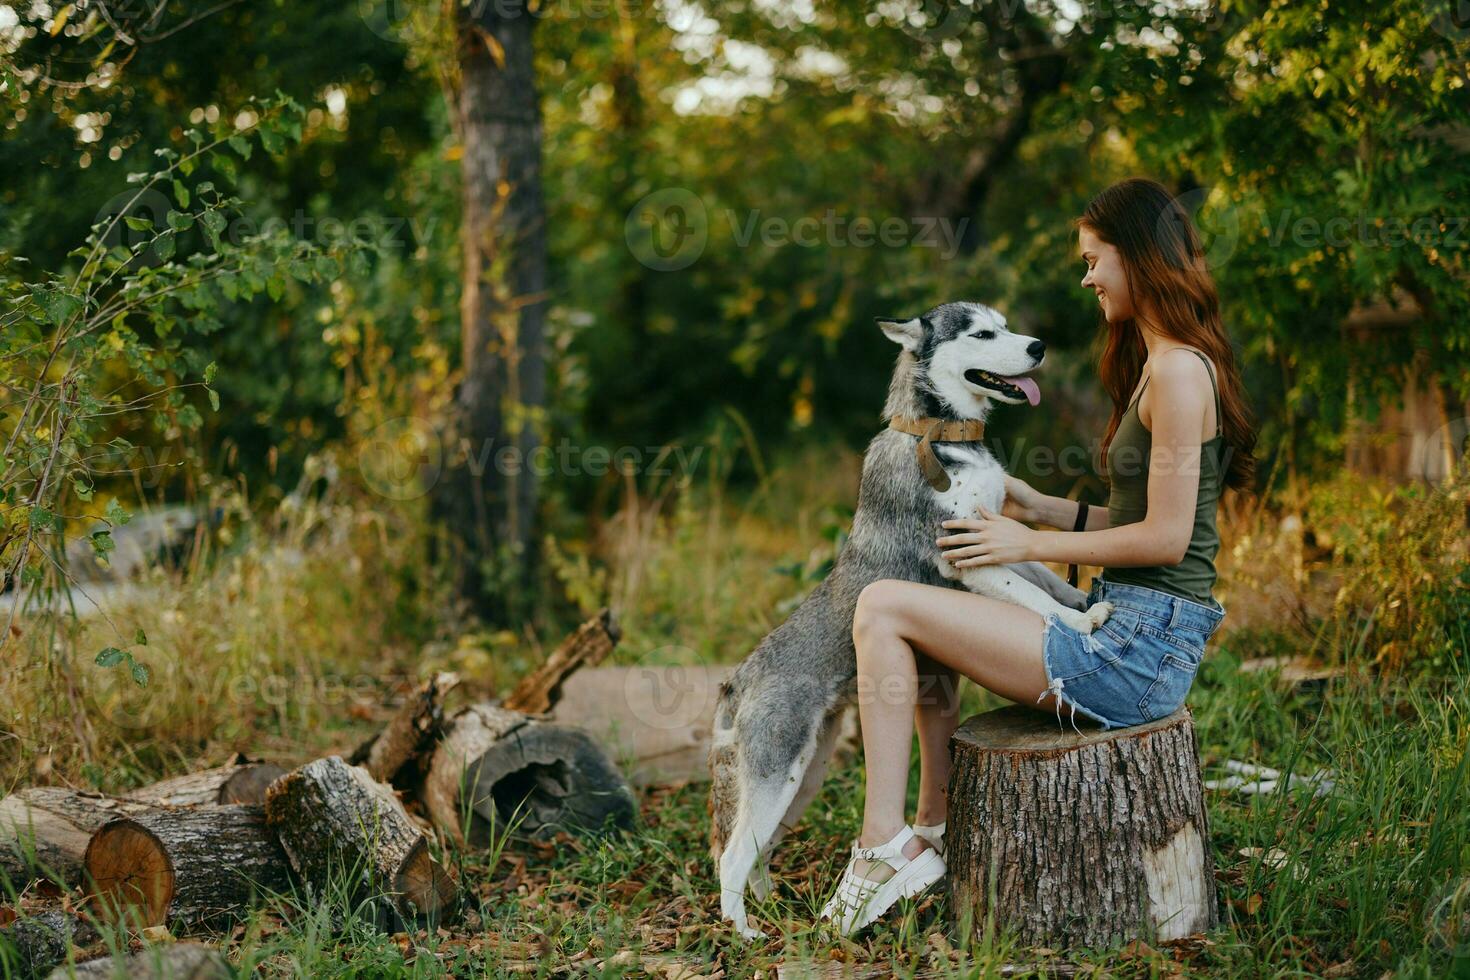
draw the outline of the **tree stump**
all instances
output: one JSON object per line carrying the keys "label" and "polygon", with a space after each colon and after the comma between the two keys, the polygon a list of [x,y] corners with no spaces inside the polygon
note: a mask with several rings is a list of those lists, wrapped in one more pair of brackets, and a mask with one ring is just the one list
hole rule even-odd
{"label": "tree stump", "polygon": [[159,803],[125,800],[58,787],[31,787],[0,800],[0,871],[18,891],[35,878],[45,876],[65,886],[80,885],[85,852],[92,836],[101,826],[119,817],[152,812],[161,808]]}
{"label": "tree stump", "polygon": [[992,918],[997,929],[1011,931],[1022,945],[1056,947],[1105,947],[1137,937],[1164,941],[1208,930],[1218,922],[1206,810],[1192,719],[1186,708],[1151,724],[1112,730],[1058,731],[1055,720],[1026,706],[1011,706],[969,718],[953,735],[946,858],[951,915],[957,918],[971,911],[977,932]]}
{"label": "tree stump", "polygon": [[487,846],[492,823],[501,834],[514,822],[519,832],[528,836],[559,829],[600,832],[610,819],[615,826],[631,827],[638,810],[631,786],[594,740],[581,729],[543,722],[493,704],[476,704],[455,714],[435,753],[423,792],[423,802],[437,825],[460,845]]}
{"label": "tree stump", "polygon": [[283,892],[290,887],[290,867],[285,853],[267,826],[261,805],[230,804],[195,807],[165,808],[108,822],[93,835],[84,855],[93,912],[106,921],[148,926],[165,925],[186,931],[218,927],[239,918],[268,892]]}
{"label": "tree stump", "polygon": [[339,756],[315,760],[281,777],[268,790],[265,808],[268,825],[277,833],[294,869],[317,888],[318,897],[334,878],[344,879],[355,897],[379,897],[379,905],[400,917],[393,925],[410,926],[428,920],[435,921],[457,902],[457,882],[431,855],[428,838],[411,819],[391,789],[373,780],[364,768],[346,764]]}
{"label": "tree stump", "polygon": [[266,787],[287,770],[270,763],[246,763],[224,766],[170,778],[124,794],[127,799],[148,801],[177,806],[220,804],[263,804]]}

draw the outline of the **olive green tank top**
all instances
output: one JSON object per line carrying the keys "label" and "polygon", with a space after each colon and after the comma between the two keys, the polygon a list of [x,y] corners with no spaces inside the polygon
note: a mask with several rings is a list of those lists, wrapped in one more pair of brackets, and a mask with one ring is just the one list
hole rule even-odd
{"label": "olive green tank top", "polygon": [[[1216,404],[1217,434],[1202,444],[1199,483],[1193,533],[1183,560],[1176,566],[1105,567],[1100,575],[1106,582],[1136,585],[1171,593],[1209,606],[1213,601],[1212,590],[1216,577],[1214,559],[1220,545],[1215,516],[1221,488],[1221,457],[1224,443],[1217,381],[1210,360],[1201,352],[1188,348],[1201,357],[1210,375]],[[1122,417],[1109,447],[1106,463],[1110,479],[1109,520],[1112,527],[1139,522],[1146,516],[1151,434],[1142,424],[1136,407],[1148,382],[1147,378]]]}

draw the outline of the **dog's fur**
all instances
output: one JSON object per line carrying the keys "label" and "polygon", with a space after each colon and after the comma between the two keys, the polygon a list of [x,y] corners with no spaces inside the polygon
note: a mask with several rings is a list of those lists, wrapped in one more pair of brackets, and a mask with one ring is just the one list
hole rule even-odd
{"label": "dog's fur", "polygon": [[[710,750],[711,855],[719,866],[722,914],[744,938],[762,937],[746,920],[744,895],[748,882],[759,901],[771,891],[768,863],[772,849],[799,819],[822,785],[844,713],[856,698],[856,658],[851,632],[860,590],[877,579],[893,578],[967,590],[1017,603],[1088,633],[1105,620],[1111,606],[1101,602],[1082,612],[1087,596],[1038,563],[956,569],[935,543],[944,519],[976,517],[979,504],[998,514],[1005,499],[1002,468],[982,442],[932,443],[934,451],[950,477],[952,486],[941,494],[925,483],[915,456],[916,436],[885,428],[867,446],[851,532],[830,573],[786,621],[769,633],[720,687]],[[1023,375],[1041,365],[1045,348],[1038,340],[1009,332],[1002,314],[980,303],[945,303],[914,319],[878,321],[886,335],[901,346],[882,415],[884,422],[897,415],[955,420],[987,418],[994,401],[1021,403],[1027,399],[1014,388],[983,384],[976,369],[1007,376]]]}

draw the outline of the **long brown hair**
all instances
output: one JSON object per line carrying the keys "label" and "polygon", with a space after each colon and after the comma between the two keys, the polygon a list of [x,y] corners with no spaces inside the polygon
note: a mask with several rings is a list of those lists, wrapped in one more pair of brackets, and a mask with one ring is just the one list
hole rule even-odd
{"label": "long brown hair", "polygon": [[[1217,373],[1226,461],[1224,483],[1239,490],[1253,491],[1256,465],[1254,454],[1256,435],[1233,351],[1220,319],[1218,293],[1205,262],[1201,239],[1185,207],[1160,183],[1140,177],[1117,181],[1094,198],[1073,225],[1087,227],[1101,239],[1117,248],[1136,310],[1149,310],[1157,320],[1161,334],[1199,349],[1210,357]],[[1107,336],[1099,367],[1102,383],[1114,405],[1102,447],[1104,458],[1140,378],[1147,353],[1140,329],[1133,319],[1110,324],[1103,315]]]}

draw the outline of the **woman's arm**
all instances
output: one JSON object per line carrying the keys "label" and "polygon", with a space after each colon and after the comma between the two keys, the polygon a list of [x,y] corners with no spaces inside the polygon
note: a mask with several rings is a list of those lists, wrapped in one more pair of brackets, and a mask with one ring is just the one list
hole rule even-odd
{"label": "woman's arm", "polygon": [[[1162,354],[1151,372],[1154,406],[1145,519],[1131,524],[1094,528],[1094,522],[1106,522],[1106,508],[1090,507],[1088,529],[1079,532],[1035,530],[1002,515],[983,516],[978,519],[944,521],[942,527],[949,535],[938,539],[946,557],[959,567],[1033,560],[1115,567],[1176,565],[1183,559],[1193,532],[1202,449],[1200,438],[1211,390],[1205,367],[1197,358]],[[1070,527],[1076,515],[1076,502],[1040,495],[1027,508],[1036,521]]]}
{"label": "woman's arm", "polygon": [[[1005,481],[1007,496],[1002,512],[1006,516],[1023,521],[1069,530],[1074,526],[1079,502],[1068,498],[1043,494],[1018,478],[1007,475]],[[1090,505],[1084,530],[1097,530],[1109,527],[1109,515],[1106,507]]]}

